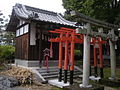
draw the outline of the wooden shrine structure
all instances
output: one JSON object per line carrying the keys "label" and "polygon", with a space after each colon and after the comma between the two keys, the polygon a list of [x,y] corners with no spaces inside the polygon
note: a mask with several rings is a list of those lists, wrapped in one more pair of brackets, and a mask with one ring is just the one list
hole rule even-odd
{"label": "wooden shrine structure", "polygon": [[[75,28],[76,26],[76,22],[72,22],[64,19],[60,13],[56,13],[51,11],[44,10],[37,8],[25,5],[19,4],[18,3],[13,7],[12,14],[10,20],[8,24],[7,31],[11,31],[16,33],[16,39],[15,37],[16,43],[15,48],[16,46],[15,60],[15,64],[26,67],[38,67],[41,65],[42,61],[44,58],[43,52],[45,48],[50,48],[50,44],[49,40],[51,37],[51,33],[50,35],[49,30],[53,30],[58,28],[63,27]],[[52,59],[57,61],[58,57],[58,53],[55,53],[54,51],[56,51],[59,49],[54,46],[58,46],[58,44],[54,43],[53,45],[53,55],[54,55]],[[53,37],[55,37],[54,34]]]}

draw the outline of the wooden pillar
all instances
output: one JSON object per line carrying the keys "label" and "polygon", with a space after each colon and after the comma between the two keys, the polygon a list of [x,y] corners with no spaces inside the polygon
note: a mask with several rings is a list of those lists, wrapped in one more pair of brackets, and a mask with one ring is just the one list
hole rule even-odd
{"label": "wooden pillar", "polygon": [[[64,67],[64,83],[67,83],[67,77],[68,65],[68,40],[66,40],[65,43],[65,54]],[[66,38],[68,38],[68,32],[66,35]]]}
{"label": "wooden pillar", "polygon": [[42,29],[40,24],[36,24],[37,33],[37,37],[39,44],[38,43],[39,47],[38,45],[39,57],[39,65],[41,68],[42,64]]}
{"label": "wooden pillar", "polygon": [[[87,33],[85,36],[84,34],[84,48],[83,61],[83,77],[82,84],[80,84],[80,87],[89,87],[92,85],[89,85],[89,77],[90,63],[90,35],[89,37]],[[90,23],[87,23],[85,26],[87,30],[87,32],[91,32],[89,31],[91,30]]]}
{"label": "wooden pillar", "polygon": [[74,70],[74,49],[75,45],[74,47],[75,41],[74,43],[75,36],[74,32],[75,33],[73,30],[72,36],[71,47],[71,51],[70,49],[71,53],[70,66],[70,84],[73,84],[73,80]]}
{"label": "wooden pillar", "polygon": [[39,62],[41,68],[42,60],[42,36],[41,38],[42,34],[42,31],[40,31],[40,35],[39,44]]}
{"label": "wooden pillar", "polygon": [[[62,80],[62,57],[63,53],[61,52],[63,52],[62,47],[62,41],[60,41],[59,44],[59,61],[58,66],[59,70],[58,81],[61,82]],[[60,35],[60,38],[64,37],[63,36],[62,32]]]}
{"label": "wooden pillar", "polygon": [[94,68],[95,76],[99,75],[98,74],[97,71],[97,55],[95,43],[93,49],[94,47]]}
{"label": "wooden pillar", "polygon": [[[102,79],[104,75],[103,74],[103,62],[102,49],[102,44],[99,44],[99,53],[100,65],[100,76]],[[100,38],[99,37],[99,39],[100,39]]]}

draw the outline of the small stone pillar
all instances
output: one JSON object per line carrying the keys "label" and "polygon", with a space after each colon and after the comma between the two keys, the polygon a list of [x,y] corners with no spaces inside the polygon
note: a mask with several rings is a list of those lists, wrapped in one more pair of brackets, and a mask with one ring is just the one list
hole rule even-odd
{"label": "small stone pillar", "polygon": [[[112,79],[112,80],[116,78],[116,58],[115,47],[115,43],[111,40],[109,40],[110,50],[110,54],[111,68],[111,75],[110,79]],[[114,34],[114,31],[112,29],[111,33]],[[113,38],[113,37],[112,36],[112,38]]]}
{"label": "small stone pillar", "polygon": [[84,49],[83,62],[83,77],[82,84],[80,84],[80,87],[91,87],[91,85],[89,85],[89,78],[90,64],[90,36],[87,35],[90,34],[91,26],[90,28],[90,23],[87,23],[85,26],[87,30],[86,34],[84,36]]}

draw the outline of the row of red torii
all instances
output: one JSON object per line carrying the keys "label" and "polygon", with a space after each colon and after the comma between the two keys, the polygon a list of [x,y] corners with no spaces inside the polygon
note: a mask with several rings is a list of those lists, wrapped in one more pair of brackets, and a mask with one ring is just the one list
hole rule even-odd
{"label": "row of red torii", "polygon": [[[75,43],[79,43],[84,44],[83,61],[83,77],[82,84],[79,85],[82,87],[87,87],[91,86],[89,85],[90,67],[90,45],[91,43],[94,47],[94,67],[96,75],[97,73],[97,60],[96,53],[97,47],[95,46],[99,46],[99,60],[100,66],[99,64],[100,70],[100,77],[103,78],[103,63],[102,48],[102,44],[108,43],[107,42],[106,40],[109,40],[110,49],[111,67],[111,78],[113,79],[117,76],[115,75],[116,63],[116,57],[114,45],[115,45],[114,43],[117,39],[113,29],[108,32],[110,33],[107,34],[103,33],[103,28],[98,28],[98,32],[96,32],[92,31],[90,24],[91,23],[86,23],[83,27],[83,28],[72,29],[68,28],[61,27],[60,29],[56,29],[55,31],[49,31],[50,33],[54,33],[59,34],[59,37],[53,38],[50,39],[50,42],[59,42],[59,62],[58,66],[59,70],[58,81],[61,82],[62,80],[62,72],[63,52],[62,48],[63,46],[63,42],[65,45],[65,50],[64,67],[64,83],[67,83],[67,74],[69,64],[70,66],[70,84],[73,84],[74,65],[74,51]],[[69,54],[70,52],[70,60],[69,57],[68,52]],[[105,38],[107,39],[105,40],[102,39]],[[70,47],[69,49],[69,45],[70,43]],[[79,37],[81,38],[78,38]]]}

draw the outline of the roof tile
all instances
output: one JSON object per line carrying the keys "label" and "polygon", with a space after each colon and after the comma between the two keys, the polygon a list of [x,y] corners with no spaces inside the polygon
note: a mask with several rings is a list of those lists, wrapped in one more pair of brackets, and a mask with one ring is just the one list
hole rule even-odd
{"label": "roof tile", "polygon": [[[36,8],[28,6],[27,6],[20,4],[16,4],[14,7],[14,8],[16,15],[22,18],[29,19],[29,17],[32,17],[32,19],[46,22],[48,22],[52,23],[50,22],[64,25],[70,26],[74,26],[75,27],[76,22],[72,22],[64,19],[61,14],[49,11]],[[39,17],[34,17],[37,15]]]}

